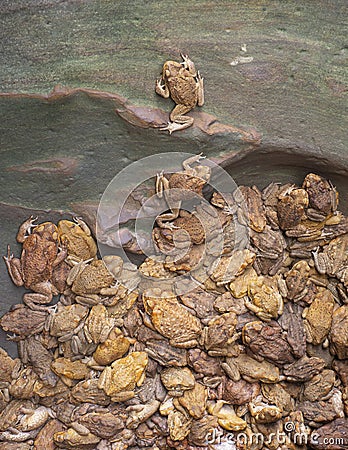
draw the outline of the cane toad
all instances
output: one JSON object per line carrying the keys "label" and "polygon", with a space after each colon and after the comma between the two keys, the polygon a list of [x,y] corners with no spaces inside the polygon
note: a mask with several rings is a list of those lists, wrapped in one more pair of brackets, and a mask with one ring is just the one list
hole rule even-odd
{"label": "cane toad", "polygon": [[80,297],[78,302],[88,305],[98,303],[98,296],[102,289],[110,287],[114,280],[114,276],[111,274],[103,260],[94,260],[89,264],[82,262],[77,263],[71,270],[68,276],[67,281],[68,285],[71,285],[72,292]]}
{"label": "cane toad", "polygon": [[305,177],[303,184],[303,188],[307,191],[309,199],[309,206],[315,210],[323,215],[322,219],[331,214],[336,210],[338,202],[338,194],[331,182],[327,180],[316,174],[310,173]]}
{"label": "cane toad", "polygon": [[200,154],[186,159],[182,164],[184,170],[171,174],[169,178],[166,178],[163,173],[158,175],[156,181],[156,192],[159,198],[164,197],[171,211],[172,212],[159,215],[156,220],[158,224],[161,228],[172,228],[176,226],[171,223],[167,224],[162,221],[169,221],[178,218],[182,201],[196,198],[198,196],[202,196],[202,190],[205,184],[209,182],[211,174],[210,166],[198,165],[191,167],[191,165],[205,158],[205,157]]}
{"label": "cane toad", "polygon": [[17,241],[23,244],[22,249],[22,253],[20,259],[13,256],[10,251],[10,247],[8,245],[8,255],[4,257],[5,262],[10,276],[13,282],[18,286],[22,286],[35,292],[24,294],[23,300],[30,308],[40,310],[46,310],[47,307],[40,305],[46,305],[51,302],[53,295],[57,295],[58,291],[51,281],[54,268],[64,260],[67,254],[66,249],[59,251],[58,246],[58,235],[56,225],[50,222],[46,222],[38,225],[34,225],[35,219],[31,217],[20,226],[17,236]]}
{"label": "cane toad", "polygon": [[135,396],[134,390],[136,386],[141,386],[145,378],[145,369],[148,363],[148,357],[146,352],[134,352],[123,358],[114,361],[111,365],[106,367],[100,376],[98,383],[98,388],[103,389],[106,394],[110,396],[114,402],[124,401]]}
{"label": "cane toad", "polygon": [[330,334],[331,350],[336,354],[339,359],[344,359],[348,358],[348,305],[343,305],[335,310],[333,314],[332,323]]}
{"label": "cane toad", "polygon": [[58,223],[58,237],[60,242],[67,248],[68,258],[74,261],[83,261],[91,258],[95,258],[97,251],[97,247],[90,230],[86,223],[82,220],[75,217],[74,222],[67,220],[60,220]]}
{"label": "cane toad", "polygon": [[146,312],[150,315],[152,325],[158,332],[169,339],[172,346],[182,348],[189,348],[197,345],[197,340],[202,331],[202,327],[198,318],[196,317],[172,295],[166,297],[166,293],[159,293],[156,288],[143,293],[143,301]]}
{"label": "cane toad", "polygon": [[335,276],[347,286],[348,284],[348,234],[345,234],[330,241],[330,243],[325,246],[323,252],[318,253],[318,249],[313,255],[316,268],[320,274],[326,274],[330,276]]}
{"label": "cane toad", "polygon": [[156,81],[156,93],[165,98],[171,98],[177,104],[170,115],[170,121],[167,126],[161,129],[168,130],[170,135],[174,131],[181,130],[190,127],[194,121],[193,117],[183,116],[197,105],[202,107],[204,103],[204,96],[203,79],[200,74],[196,69],[194,64],[187,55],[182,55],[183,63],[172,61],[165,62],[163,66],[161,79]]}
{"label": "cane toad", "polygon": [[277,281],[277,277],[267,278],[260,275],[257,280],[250,282],[248,289],[248,293],[250,300],[246,297],[245,305],[258,316],[261,320],[268,321],[275,319],[283,313],[283,300],[278,288]]}
{"label": "cane toad", "polygon": [[316,296],[310,306],[303,311],[302,316],[305,319],[304,324],[307,342],[317,345],[323,343],[327,336],[330,330],[332,321],[332,314],[334,309],[335,301],[332,293],[327,288],[319,288]]}

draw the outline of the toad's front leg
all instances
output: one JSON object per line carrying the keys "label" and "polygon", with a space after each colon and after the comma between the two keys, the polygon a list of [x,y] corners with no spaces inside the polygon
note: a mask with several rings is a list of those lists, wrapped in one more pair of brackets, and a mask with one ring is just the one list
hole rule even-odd
{"label": "toad's front leg", "polygon": [[164,81],[162,77],[161,79],[157,80],[156,81],[156,86],[155,90],[157,94],[165,98],[169,98],[170,94],[167,84]]}

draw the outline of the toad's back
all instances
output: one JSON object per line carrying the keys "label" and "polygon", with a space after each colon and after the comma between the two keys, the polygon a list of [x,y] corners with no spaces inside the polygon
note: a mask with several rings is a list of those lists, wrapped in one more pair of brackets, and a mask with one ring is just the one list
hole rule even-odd
{"label": "toad's back", "polygon": [[176,104],[194,107],[197,103],[197,89],[196,82],[194,78],[188,71],[184,69],[177,76],[168,78],[168,85],[171,97]]}

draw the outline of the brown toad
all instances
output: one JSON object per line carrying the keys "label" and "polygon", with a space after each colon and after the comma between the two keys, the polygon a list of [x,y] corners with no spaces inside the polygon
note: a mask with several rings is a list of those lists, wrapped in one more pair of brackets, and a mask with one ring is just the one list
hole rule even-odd
{"label": "brown toad", "polygon": [[0,413],[0,431],[5,431],[9,428],[11,428],[15,426],[21,413],[22,408],[32,408],[34,405],[32,401],[28,400],[15,399],[10,401],[6,406]]}
{"label": "brown toad", "polygon": [[110,332],[115,325],[115,318],[109,317],[107,309],[104,305],[99,304],[92,307],[86,320],[84,326],[84,332],[88,342],[97,344],[105,342],[108,337]]}
{"label": "brown toad", "polygon": [[305,260],[301,260],[296,262],[289,271],[285,273],[285,279],[287,290],[287,298],[296,302],[300,300],[307,294],[308,290],[307,286],[310,282],[309,280],[310,272],[311,268]]}
{"label": "brown toad", "polygon": [[48,316],[48,310],[42,311],[33,310],[22,304],[16,304],[5,314],[4,314],[0,320],[0,324],[4,331],[15,333],[16,337],[11,337],[11,340],[16,340],[40,333],[43,329]]}
{"label": "brown toad", "polygon": [[182,201],[196,198],[198,196],[202,196],[202,188],[209,182],[211,174],[211,170],[209,166],[205,165],[197,165],[191,168],[191,165],[198,162],[205,157],[200,154],[199,155],[195,155],[183,161],[183,171],[172,173],[169,178],[166,178],[163,173],[158,175],[156,181],[156,192],[159,198],[164,197],[171,211],[170,213],[165,213],[158,216],[156,220],[160,228],[171,228],[176,227],[171,223],[165,223],[163,222],[178,218]]}
{"label": "brown toad", "polygon": [[96,243],[91,235],[91,231],[85,222],[79,218],[75,217],[74,222],[67,220],[60,220],[57,225],[59,241],[67,248],[68,258],[74,261],[81,261],[96,257],[97,249]]}
{"label": "brown toad", "polygon": [[[191,246],[187,251],[183,251],[181,255],[180,254],[174,257],[170,256],[167,256],[164,264],[165,268],[171,272],[175,272],[179,274],[187,272],[191,272],[194,278],[198,270],[202,269],[203,265],[209,264],[208,261],[213,259],[205,254],[206,248],[205,244]],[[193,287],[195,283],[191,282]],[[181,288],[178,293],[182,292]],[[187,288],[183,288],[184,290]]]}
{"label": "brown toad", "polygon": [[[179,348],[169,345],[168,340],[163,338],[158,340],[157,338],[151,339],[151,336],[145,343],[146,345],[145,350],[151,358],[159,363],[164,366],[183,366],[187,364],[187,352],[184,348]],[[156,333],[151,330],[147,330],[153,333]],[[138,334],[138,340],[141,340]]]}
{"label": "brown toad", "polygon": [[111,331],[108,337],[104,342],[100,343],[93,354],[93,359],[87,364],[92,367],[95,364],[101,366],[105,366],[111,363],[115,360],[121,357],[128,351],[129,347],[133,340],[124,336],[119,328],[115,327]]}
{"label": "brown toad", "polygon": [[248,289],[249,284],[254,281],[257,280],[258,276],[254,268],[249,266],[244,272],[237,277],[229,284],[229,288],[233,296],[238,299],[242,298],[247,295]]}
{"label": "brown toad", "polygon": [[313,256],[316,268],[320,274],[326,274],[330,276],[335,276],[347,286],[348,286],[348,233],[332,240],[324,247],[323,252],[319,253],[318,250],[312,254]]}
{"label": "brown toad", "polygon": [[247,425],[246,421],[237,416],[232,405],[227,402],[223,400],[219,400],[216,402],[209,400],[207,409],[208,413],[218,418],[218,424],[223,428],[229,431],[239,431],[245,429]]}
{"label": "brown toad", "polygon": [[204,323],[211,318],[215,314],[214,305],[214,300],[216,299],[216,295],[206,291],[200,287],[198,287],[193,290],[188,291],[179,296],[183,304],[194,311],[197,317],[199,317]]}
{"label": "brown toad", "polygon": [[79,329],[83,326],[83,321],[89,312],[88,308],[80,304],[76,304],[65,306],[60,303],[58,303],[55,310],[51,312],[51,313],[46,322],[46,328],[50,333],[51,335],[59,338],[59,340],[63,342],[70,339],[73,335],[77,333]]}
{"label": "brown toad", "polygon": [[88,305],[98,303],[99,295],[102,289],[110,287],[114,280],[114,276],[111,274],[103,260],[93,260],[90,264],[83,262],[77,263],[71,270],[68,276],[67,281],[68,285],[71,285],[72,292],[78,296],[79,303],[87,304]]}
{"label": "brown toad", "polygon": [[13,377],[15,379],[21,367],[21,363],[19,359],[18,358],[14,359],[11,358],[3,348],[0,348],[0,382],[11,382]]}
{"label": "brown toad", "polygon": [[67,444],[71,448],[77,447],[78,448],[90,448],[91,445],[96,445],[101,439],[95,435],[91,433],[85,434],[79,434],[76,430],[72,428],[68,428],[67,430],[59,432],[54,433],[53,438],[55,443],[66,448]]}
{"label": "brown toad", "polygon": [[239,381],[241,376],[247,381],[251,383],[257,381],[261,381],[265,383],[274,383],[278,382],[280,378],[279,369],[272,364],[266,361],[260,362],[253,358],[243,353],[242,352],[239,356],[231,358],[226,358],[226,362],[221,364],[222,368],[226,371],[227,375],[234,381]]}
{"label": "brown toad", "polygon": [[292,186],[281,194],[278,199],[277,209],[280,228],[284,230],[290,229],[298,225],[305,217],[305,213],[307,206],[308,208],[309,201],[307,193],[304,189],[294,188],[296,187]]}
{"label": "brown toad", "polygon": [[72,361],[68,358],[60,357],[62,358],[56,358],[51,364],[51,368],[56,375],[57,375],[68,385],[70,384],[69,380],[81,380],[89,378],[90,374],[90,370],[88,368],[86,364],[79,360]]}
{"label": "brown toad", "polygon": [[43,383],[52,387],[53,387],[57,384],[58,378],[51,370],[51,364],[53,360],[53,354],[42,345],[39,339],[38,335],[27,338],[19,342],[18,349],[19,354],[24,364],[30,364],[35,372]]}
{"label": "brown toad", "polygon": [[274,230],[268,225],[266,225],[262,232],[251,232],[250,236],[253,244],[256,248],[258,257],[273,259],[277,259],[282,256],[286,247],[286,242],[282,234],[279,230]]}
{"label": "brown toad", "polygon": [[148,363],[148,357],[146,352],[134,352],[123,358],[117,360],[112,363],[111,366],[107,366],[102,373],[98,381],[98,388],[103,390],[114,402],[124,401],[135,396],[134,390],[136,386],[141,386],[145,378],[145,369]]}
{"label": "brown toad", "polygon": [[178,218],[174,220],[174,226],[181,229],[185,230],[188,234],[193,245],[194,244],[202,244],[205,240],[205,231],[199,218],[195,213],[191,213],[187,211],[180,211],[180,214]]}
{"label": "brown toad", "polygon": [[146,312],[150,315],[152,325],[159,333],[168,338],[171,345],[181,348],[189,348],[197,345],[197,340],[202,331],[202,327],[198,318],[196,317],[171,294],[165,293],[155,288],[144,292],[143,297],[143,301]]}
{"label": "brown toad", "polygon": [[255,253],[247,249],[242,250],[235,250],[231,256],[223,256],[219,259],[217,259],[212,268],[211,278],[218,286],[226,284],[232,281],[246,270],[254,262],[256,255]]}
{"label": "brown toad", "polygon": [[342,395],[341,391],[337,388],[333,388],[331,397],[325,401],[318,400],[313,402],[314,401],[304,401],[297,404],[297,408],[302,412],[304,417],[309,425],[317,429],[319,423],[330,422],[339,417],[344,417],[344,407],[342,399]]}
{"label": "brown toad", "polygon": [[283,313],[283,300],[278,288],[278,277],[268,277],[259,276],[256,280],[251,282],[248,287],[248,295],[250,299],[246,298],[244,304],[262,320],[269,321],[276,318]]}
{"label": "brown toad", "polygon": [[325,366],[325,362],[323,359],[316,357],[311,357],[309,358],[306,354],[299,359],[292,363],[286,366],[283,371],[284,375],[286,376],[288,381],[294,381],[299,382],[308,381],[316,375],[322,371]]}
{"label": "brown toad", "polygon": [[262,396],[270,403],[275,404],[278,408],[282,410],[284,417],[294,410],[295,406],[295,402],[291,395],[285,388],[287,384],[280,383],[276,383],[272,384],[268,383],[262,383],[261,388]]}
{"label": "brown toad", "polygon": [[99,388],[99,379],[93,378],[91,379],[83,380],[77,383],[71,390],[71,395],[75,402],[82,403],[93,403],[98,405],[105,406],[109,405],[110,401],[110,397],[104,392],[104,390]]}
{"label": "brown toad", "polygon": [[302,318],[301,316],[302,308],[295,304],[289,302],[284,306],[284,311],[282,315],[278,320],[278,321],[281,326],[286,332],[286,338],[291,348],[291,350],[295,357],[299,358],[303,356],[306,352],[306,336]]}
{"label": "brown toad", "polygon": [[163,66],[161,79],[157,80],[156,85],[156,93],[165,98],[171,98],[177,104],[170,115],[170,121],[167,127],[161,129],[168,130],[170,134],[174,131],[185,129],[193,124],[194,119],[184,115],[196,106],[203,106],[204,102],[204,98],[203,79],[195,68],[194,64],[187,55],[181,55],[184,62],[180,63],[173,61],[166,61]]}
{"label": "brown toad", "polygon": [[261,197],[261,193],[256,186],[251,187],[245,186],[240,186],[233,194],[235,201],[241,206],[238,211],[238,220],[242,223],[247,223],[251,229],[257,232],[262,232],[266,225],[266,220],[265,209]]}
{"label": "brown toad", "polygon": [[161,380],[163,384],[167,390],[169,395],[175,397],[181,396],[187,390],[193,389],[195,385],[195,379],[193,374],[190,369],[186,367],[180,368],[173,367],[169,367],[162,370],[161,375]]}
{"label": "brown toad", "polygon": [[10,276],[13,282],[18,286],[22,286],[35,292],[24,294],[23,300],[31,309],[44,310],[47,308],[42,306],[51,302],[53,295],[57,295],[58,291],[51,281],[54,268],[60,264],[65,258],[67,254],[66,250],[59,251],[58,246],[58,235],[56,225],[50,222],[46,222],[38,225],[34,225],[35,219],[31,217],[20,226],[17,236],[17,241],[22,244],[22,251],[20,259],[13,256],[10,251],[10,247],[8,245],[8,255],[4,257],[5,262]]}
{"label": "brown toad", "polygon": [[331,182],[314,173],[309,173],[305,178],[303,182],[303,188],[307,191],[309,199],[309,204],[310,208],[314,210],[318,214],[317,220],[323,220],[335,211],[337,207],[338,199],[338,194]]}
{"label": "brown toad", "polygon": [[92,408],[92,412],[88,412],[88,413],[78,417],[77,420],[79,424],[85,427],[92,433],[104,439],[109,439],[121,432],[124,428],[124,421],[122,416],[115,413],[111,413],[108,409],[100,408],[94,412]]}
{"label": "brown toad", "polygon": [[196,381],[192,389],[184,391],[183,395],[174,400],[174,405],[176,405],[176,401],[183,407],[187,410],[190,415],[195,419],[199,419],[202,418],[205,412],[208,395],[208,391],[206,387]]}
{"label": "brown toad", "polygon": [[316,375],[311,379],[305,383],[302,395],[304,400],[314,402],[318,400],[327,400],[332,394],[332,388],[334,387],[336,379],[334,370],[324,369],[321,373]]}
{"label": "brown toad", "polygon": [[[40,431],[36,437],[34,442],[34,446],[35,450],[55,450],[56,447],[53,441],[53,434],[63,431],[64,427],[63,423],[56,419],[51,419],[46,424]],[[16,448],[16,450],[21,450],[21,448]]]}
{"label": "brown toad", "polygon": [[248,404],[250,413],[257,423],[266,423],[264,424],[275,422],[282,417],[282,410],[275,405],[271,405],[266,403],[262,401],[262,397],[261,395]]}
{"label": "brown toad", "polygon": [[34,386],[38,379],[38,377],[33,370],[33,368],[29,366],[21,369],[16,375],[13,379],[9,388],[9,394],[15,398],[29,399],[33,396],[33,392]]}
{"label": "brown toad", "polygon": [[235,331],[235,329],[237,322],[237,315],[233,312],[229,312],[224,314],[213,317],[208,324],[203,330],[200,341],[201,345],[204,346],[207,351],[209,356],[234,356],[236,353],[233,344],[239,336]]}
{"label": "brown toad", "polygon": [[[238,381],[234,381],[225,377],[222,383],[219,387],[222,399],[225,400],[234,405],[239,406],[249,402],[260,394],[260,383],[249,383],[242,379]],[[273,384],[267,384],[267,386],[273,386]]]}
{"label": "brown toad", "polygon": [[183,408],[182,411],[180,411],[173,407],[168,413],[168,418],[167,420],[169,432],[170,437],[172,441],[183,441],[190,431],[192,422],[192,418],[187,414]]}
{"label": "brown toad", "polygon": [[332,321],[332,325],[329,338],[331,343],[331,349],[335,355],[336,354],[339,359],[348,359],[348,305],[343,305],[335,310],[333,314]]}
{"label": "brown toad", "polygon": [[286,339],[285,334],[277,322],[273,321],[266,323],[258,321],[250,322],[244,325],[242,332],[243,343],[248,346],[255,356],[255,358],[260,357],[268,360],[277,366],[290,363],[294,361],[294,359],[291,353],[291,348]]}
{"label": "brown toad", "polygon": [[307,342],[317,345],[323,343],[327,337],[331,327],[333,309],[334,311],[335,302],[333,294],[327,288],[318,288],[318,291],[311,305],[303,311],[302,316],[305,319],[304,324]]}

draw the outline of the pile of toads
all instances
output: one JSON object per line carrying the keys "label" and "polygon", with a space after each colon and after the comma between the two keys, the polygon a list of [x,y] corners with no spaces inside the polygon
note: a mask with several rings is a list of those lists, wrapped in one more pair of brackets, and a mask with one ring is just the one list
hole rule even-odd
{"label": "pile of toads", "polygon": [[[348,219],[337,210],[338,193],[330,182],[313,173],[307,174],[302,185],[272,183],[261,192],[257,187],[240,186],[234,193],[211,193],[208,206],[197,203],[191,213],[182,207],[192,192],[203,198],[203,190],[210,177],[191,162],[182,171],[157,180],[158,193],[166,197],[169,211],[158,217],[152,235],[156,251],[137,266],[112,255],[98,258],[96,244],[87,225],[81,219],[36,224],[32,217],[21,225],[16,239],[22,244],[21,258],[15,258],[10,250],[4,259],[13,282],[26,288],[22,303],[16,305],[0,319],[1,326],[18,345],[19,358],[13,358],[0,348],[0,448],[6,450],[95,449],[99,450],[174,449],[316,449],[342,449],[348,446]],[[169,196],[166,190],[179,187],[183,196]],[[215,219],[220,222],[222,233],[208,227]]]}

